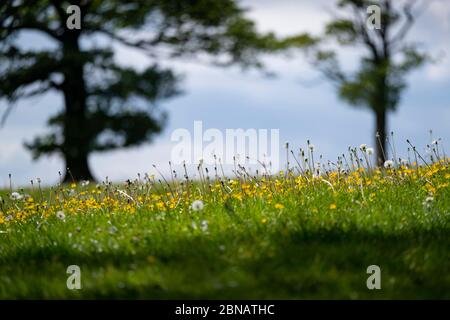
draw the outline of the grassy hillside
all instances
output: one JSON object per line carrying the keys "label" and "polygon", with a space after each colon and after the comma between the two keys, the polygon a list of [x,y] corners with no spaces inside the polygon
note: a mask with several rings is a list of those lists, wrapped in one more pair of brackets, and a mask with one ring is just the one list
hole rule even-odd
{"label": "grassy hillside", "polygon": [[[41,191],[36,183],[31,190],[14,192],[10,190],[3,191],[0,212],[0,298],[291,298],[450,298],[450,165],[445,159],[435,163],[418,167],[415,163],[387,164],[388,169],[377,169],[359,162],[335,169],[323,167],[320,171],[305,164],[274,176],[262,174],[252,176],[241,169],[233,179],[207,174],[200,164],[201,179],[195,182],[188,179],[167,184],[147,175],[125,185],[79,183]],[[81,290],[69,290],[66,285],[68,265],[79,265],[81,272]],[[368,290],[366,284],[369,274],[365,271],[370,264],[381,267],[381,290]]]}

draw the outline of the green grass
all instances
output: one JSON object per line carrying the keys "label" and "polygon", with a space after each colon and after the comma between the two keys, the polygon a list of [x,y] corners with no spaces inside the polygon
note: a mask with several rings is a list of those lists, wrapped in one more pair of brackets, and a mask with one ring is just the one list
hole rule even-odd
{"label": "green grass", "polygon": [[[366,199],[371,191],[374,195],[372,201],[365,201],[361,193],[349,193],[343,188],[333,193],[327,184],[318,182],[297,192],[280,194],[275,200],[285,206],[279,209],[259,198],[246,198],[242,201],[233,200],[223,204],[205,199],[205,208],[200,211],[171,210],[165,213],[142,209],[133,214],[94,211],[76,215],[67,215],[65,222],[53,216],[46,219],[33,217],[23,222],[0,225],[0,298],[209,298],[302,299],[306,298],[383,299],[450,298],[450,192],[448,186],[438,189],[430,206],[426,207],[423,202],[427,195],[423,180],[417,179],[367,189]],[[77,264],[81,269],[82,290],[69,290],[66,286],[66,267]],[[381,267],[381,290],[367,290],[367,267],[374,264]],[[435,183],[448,181],[448,168],[436,173]],[[201,227],[202,220],[208,220],[208,228],[205,232]],[[334,210],[329,209],[331,202],[338,207]]]}

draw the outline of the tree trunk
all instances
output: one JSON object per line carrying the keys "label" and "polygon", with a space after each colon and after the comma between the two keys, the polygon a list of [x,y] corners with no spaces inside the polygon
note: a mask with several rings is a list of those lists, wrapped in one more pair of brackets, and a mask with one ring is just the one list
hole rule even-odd
{"label": "tree trunk", "polygon": [[382,166],[386,160],[387,154],[386,144],[387,118],[387,110],[381,110],[375,112],[376,120],[376,136],[375,140],[376,150],[376,158],[378,166]]}
{"label": "tree trunk", "polygon": [[63,86],[65,105],[65,109],[63,131],[64,141],[62,151],[64,157],[67,170],[65,175],[64,182],[84,180],[94,180],[88,164],[88,155],[90,151],[90,129],[87,122],[86,111],[86,102],[87,96],[84,75],[84,63],[80,56],[80,50],[78,40],[78,34],[70,31],[65,38],[63,52],[68,62],[66,71],[64,74],[65,79]]}

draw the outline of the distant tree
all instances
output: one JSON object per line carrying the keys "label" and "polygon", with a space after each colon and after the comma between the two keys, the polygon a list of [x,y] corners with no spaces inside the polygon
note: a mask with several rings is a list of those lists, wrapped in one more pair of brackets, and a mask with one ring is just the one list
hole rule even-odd
{"label": "distant tree", "polygon": [[[325,75],[336,87],[341,99],[354,106],[368,107],[374,113],[376,120],[375,126],[377,135],[376,142],[376,155],[378,164],[382,164],[385,159],[386,148],[387,118],[389,112],[395,111],[400,101],[401,95],[406,87],[406,75],[414,69],[420,66],[428,59],[427,55],[419,51],[416,44],[405,40],[420,11],[417,5],[417,1],[381,0],[377,1],[359,0],[338,0],[337,7],[346,16],[336,18],[325,26],[325,35],[319,38],[311,38],[306,49],[313,65]],[[325,44],[329,44],[328,40],[336,40],[339,45],[356,49],[364,48],[358,69],[354,71],[343,71],[335,50],[325,49]],[[309,36],[304,34],[296,37],[291,37],[284,40],[285,47],[291,48],[297,46],[298,40]],[[374,14],[379,10],[373,10],[373,5],[377,5],[381,13],[379,22]],[[378,29],[374,28],[377,22],[381,23]],[[304,47],[304,42],[300,42],[300,47]]]}
{"label": "distant tree", "polygon": [[[90,46],[86,40],[105,37],[129,47],[141,50],[154,59],[201,56],[215,58],[207,60],[221,65],[240,64],[244,66],[259,65],[255,54],[269,49],[273,35],[259,36],[255,31],[254,24],[244,17],[244,12],[234,0],[143,0],[137,1],[91,0],[66,1],[60,0],[5,0],[0,3],[0,97],[8,99],[8,107],[3,116],[4,121],[15,101],[27,97],[41,95],[52,90],[61,93],[65,99],[62,111],[49,119],[48,124],[53,130],[47,135],[38,137],[25,144],[35,158],[48,154],[58,153],[64,158],[66,167],[70,169],[70,173],[65,175],[65,181],[85,179],[94,179],[88,164],[88,155],[92,152],[98,152],[138,145],[148,140],[163,129],[165,114],[154,108],[158,101],[172,97],[179,93],[178,78],[171,70],[162,68],[156,63],[141,72],[116,64],[111,46]],[[34,30],[47,36],[57,45],[56,49],[40,50],[24,50],[17,42],[17,35],[24,30]],[[69,8],[70,4],[79,6]],[[77,7],[80,11],[77,17]]]}

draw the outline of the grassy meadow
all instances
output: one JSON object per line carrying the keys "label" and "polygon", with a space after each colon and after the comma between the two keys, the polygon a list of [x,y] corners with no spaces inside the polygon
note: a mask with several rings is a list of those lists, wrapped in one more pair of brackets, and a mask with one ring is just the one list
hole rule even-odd
{"label": "grassy meadow", "polygon": [[[415,162],[403,160],[386,162],[385,168],[376,168],[368,160],[364,146],[333,165],[312,166],[308,160],[314,150],[292,161],[295,165],[276,175],[269,175],[262,171],[251,175],[243,168],[238,168],[234,177],[221,176],[218,170],[207,170],[199,164],[199,178],[194,181],[184,176],[169,181],[146,175],[124,184],[82,182],[40,189],[39,180],[25,190],[3,190],[0,211],[0,298],[139,298],[162,299],[170,298],[305,299],[394,299],[450,298],[450,165],[447,158],[441,156],[420,165]],[[381,290],[369,290],[366,285],[367,269],[371,264],[381,267]],[[65,282],[70,275],[65,272],[69,265],[79,265],[81,272],[81,290],[69,290]]]}

